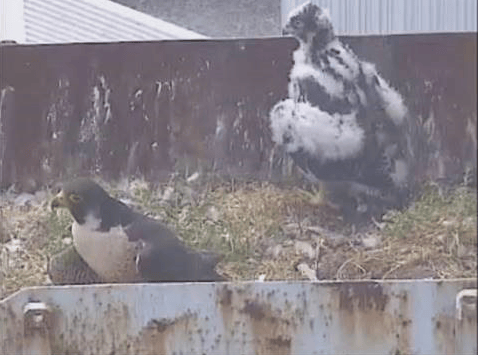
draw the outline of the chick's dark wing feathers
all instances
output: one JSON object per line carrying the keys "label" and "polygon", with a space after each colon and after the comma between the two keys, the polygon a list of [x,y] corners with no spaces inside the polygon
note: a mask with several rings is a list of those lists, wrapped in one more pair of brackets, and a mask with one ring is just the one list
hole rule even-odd
{"label": "chick's dark wing feathers", "polygon": [[368,159],[364,156],[361,160],[354,158],[338,160],[323,161],[310,154],[303,150],[298,151],[290,154],[295,163],[304,171],[312,173],[317,179],[328,181],[354,181],[362,184],[369,185],[376,188],[393,188],[393,183],[390,178],[389,173],[384,162],[378,159]]}
{"label": "chick's dark wing feathers", "polygon": [[321,110],[330,114],[349,114],[355,108],[346,96],[338,98],[333,96],[330,92],[327,91],[323,84],[319,83],[311,76],[308,76],[294,81],[297,92],[298,100],[303,102],[307,102],[316,107],[320,107]]}

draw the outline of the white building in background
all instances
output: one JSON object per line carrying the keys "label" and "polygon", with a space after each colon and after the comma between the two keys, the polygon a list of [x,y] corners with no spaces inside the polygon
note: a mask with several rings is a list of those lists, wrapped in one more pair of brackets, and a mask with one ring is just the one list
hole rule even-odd
{"label": "white building in background", "polygon": [[[477,0],[311,0],[316,4],[329,10],[334,28],[338,35],[361,35],[419,33],[426,33],[473,32],[477,32]],[[308,0],[281,0],[281,22],[285,23],[288,13],[297,6]]]}
{"label": "white building in background", "polygon": [[6,40],[15,41],[19,43],[25,42],[25,30],[23,14],[23,1],[11,0],[2,0],[0,3],[0,40],[4,41]]}
{"label": "white building in background", "polygon": [[14,40],[19,43],[33,44],[54,43],[95,42],[142,41],[176,39],[206,39],[207,37],[200,34],[140,12],[108,0],[0,0],[0,41]]}

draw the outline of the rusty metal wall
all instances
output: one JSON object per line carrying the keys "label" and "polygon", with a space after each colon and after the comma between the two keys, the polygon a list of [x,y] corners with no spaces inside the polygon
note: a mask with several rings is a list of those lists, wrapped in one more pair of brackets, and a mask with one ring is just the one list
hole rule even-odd
{"label": "rusty metal wall", "polygon": [[[0,187],[6,187],[14,183],[25,189],[78,173],[95,173],[109,179],[140,174],[151,180],[157,180],[180,168],[209,169],[225,174],[246,175],[258,178],[280,178],[280,171],[270,166],[272,146],[268,124],[268,112],[274,103],[286,95],[288,72],[292,63],[292,52],[297,43],[291,38],[254,39],[28,46],[7,45],[0,47],[1,70],[0,153]],[[423,168],[423,173],[433,176],[448,177],[461,173],[468,164],[476,167],[476,33],[451,34],[351,37],[342,38],[363,58],[375,63],[384,76],[402,93],[410,107],[429,131],[439,150],[432,166]]]}
{"label": "rusty metal wall", "polygon": [[298,354],[476,354],[476,280],[438,280],[360,282],[298,282],[171,284],[102,285],[88,286],[40,287],[25,289],[0,302],[0,344],[5,354],[47,354],[48,349],[53,354],[211,354],[255,354],[259,355]]}

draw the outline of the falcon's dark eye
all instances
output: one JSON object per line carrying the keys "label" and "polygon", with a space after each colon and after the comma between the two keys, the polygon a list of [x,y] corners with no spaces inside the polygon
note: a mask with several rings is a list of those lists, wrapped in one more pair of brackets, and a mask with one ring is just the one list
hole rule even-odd
{"label": "falcon's dark eye", "polygon": [[75,204],[77,204],[82,200],[81,196],[80,196],[76,194],[70,194],[69,197],[70,201]]}
{"label": "falcon's dark eye", "polygon": [[292,20],[292,24],[294,27],[298,27],[301,26],[301,20],[298,18],[293,18]]}

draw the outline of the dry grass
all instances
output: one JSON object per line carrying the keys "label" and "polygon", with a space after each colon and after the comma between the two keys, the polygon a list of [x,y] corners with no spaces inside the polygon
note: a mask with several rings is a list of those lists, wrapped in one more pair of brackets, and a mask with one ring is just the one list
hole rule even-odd
{"label": "dry grass", "polygon": [[[210,186],[200,193],[192,203],[177,197],[171,205],[149,199],[149,209],[163,215],[163,219],[175,229],[189,245],[199,249],[213,249],[225,255],[219,269],[233,280],[256,279],[262,275],[268,280],[305,278],[297,269],[297,264],[305,264],[321,279],[447,278],[476,277],[476,190],[458,187],[446,196],[441,195],[439,189],[431,185],[424,186],[421,197],[406,211],[390,213],[384,222],[357,232],[343,222],[336,210],[316,199],[315,195],[300,189],[289,187],[283,188],[267,183],[251,182],[247,183],[227,182],[214,187]],[[181,181],[175,181],[174,191],[183,191],[184,187]],[[137,193],[144,199],[145,193]]]}
{"label": "dry grass", "polygon": [[[425,186],[421,197],[408,210],[388,214],[383,222],[357,232],[344,223],[336,210],[314,194],[291,186],[281,187],[269,183],[203,180],[188,181],[176,177],[168,183],[153,187],[141,181],[109,187],[110,192],[116,197],[125,199],[136,208],[160,219],[176,230],[186,243],[196,249],[213,250],[225,256],[218,267],[219,271],[233,280],[262,279],[266,280],[303,279],[311,278],[336,279],[452,278],[477,276],[476,268],[477,228],[476,190],[459,187],[444,196],[432,185]],[[47,283],[46,266],[48,257],[61,250],[71,242],[69,227],[71,220],[66,211],[52,213],[47,206],[52,196],[49,192],[45,192],[27,204],[20,205],[10,198],[0,200],[2,217],[1,234],[1,298],[23,287]]]}
{"label": "dry grass", "polygon": [[402,273],[412,273],[414,266],[428,270],[433,278],[476,277],[477,225],[477,211],[476,190],[460,187],[451,192],[447,196],[443,196],[435,186],[426,186],[422,196],[412,208],[391,218],[385,229],[386,238],[383,250],[386,258],[393,260],[393,264],[383,277],[396,277]]}
{"label": "dry grass", "polygon": [[356,247],[341,247],[340,256],[346,259],[339,268],[336,277],[340,279],[361,278],[388,279],[419,278],[473,278],[477,276],[477,223],[476,190],[464,188],[458,188],[446,196],[442,196],[437,188],[432,186],[425,186],[421,196],[412,207],[402,212],[396,213],[390,213],[386,221],[380,224],[378,229],[365,232],[363,237],[371,237],[381,242],[376,248]]}
{"label": "dry grass", "polygon": [[61,250],[64,246],[62,239],[69,236],[69,230],[70,218],[66,213],[54,214],[49,210],[48,205],[51,195],[48,191],[37,195],[20,195],[14,198],[0,200],[2,223],[4,230],[2,240],[0,244],[0,299],[22,287],[33,286],[48,283],[46,272],[47,261],[49,256]]}

